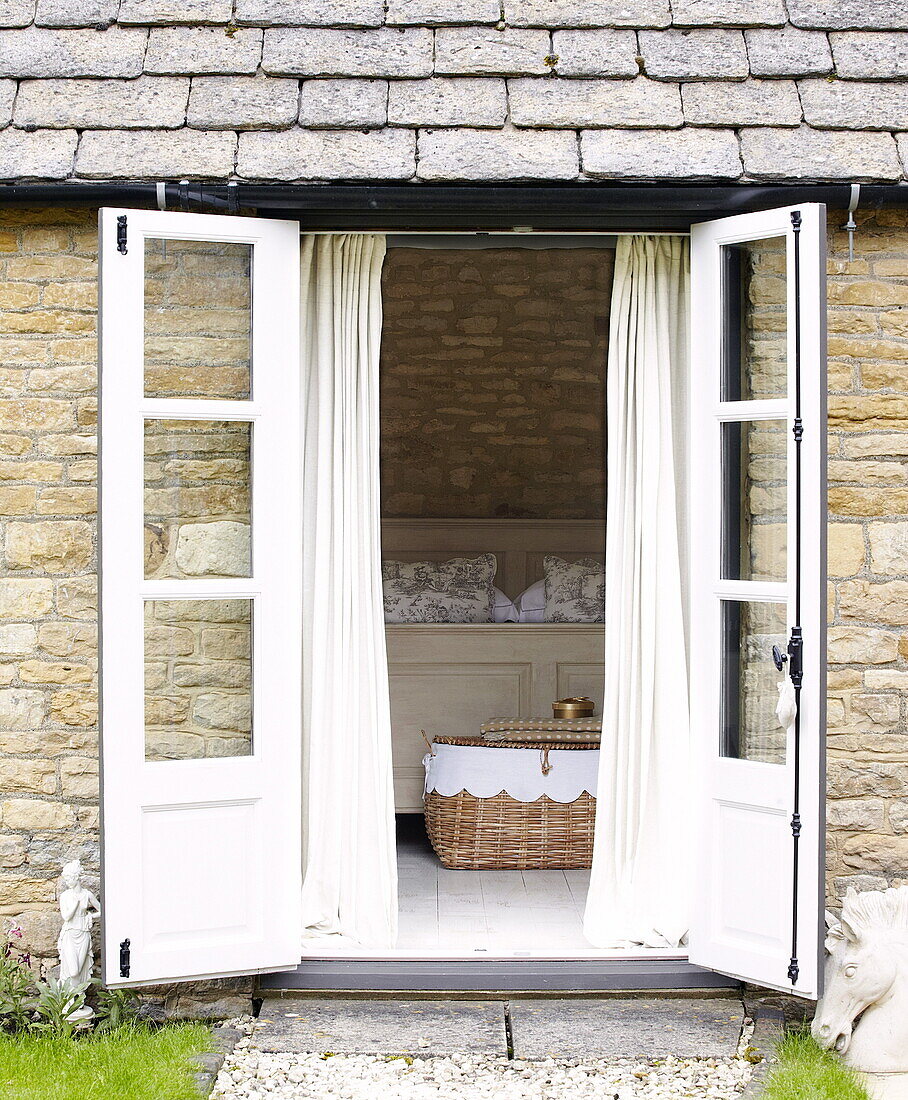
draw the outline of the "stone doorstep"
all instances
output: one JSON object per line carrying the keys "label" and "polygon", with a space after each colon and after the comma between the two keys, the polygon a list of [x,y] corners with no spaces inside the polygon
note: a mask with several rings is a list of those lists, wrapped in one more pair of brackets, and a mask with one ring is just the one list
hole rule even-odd
{"label": "stone doorstep", "polygon": [[200,1095],[207,1096],[211,1093],[218,1074],[226,1058],[243,1035],[242,1031],[224,1026],[213,1028],[212,1035],[214,1049],[210,1052],[198,1055],[192,1060],[198,1068],[194,1076]]}
{"label": "stone doorstep", "polygon": [[506,1000],[467,1000],[308,998],[270,998],[265,1000],[251,1037],[251,1047],[264,1052],[439,1055],[466,1053],[537,1060],[549,1057],[580,1061],[592,1058],[656,1059],[670,1055],[706,1058],[732,1056],[737,1047],[746,1010],[739,999],[718,997],[700,998],[539,998],[517,997]]}

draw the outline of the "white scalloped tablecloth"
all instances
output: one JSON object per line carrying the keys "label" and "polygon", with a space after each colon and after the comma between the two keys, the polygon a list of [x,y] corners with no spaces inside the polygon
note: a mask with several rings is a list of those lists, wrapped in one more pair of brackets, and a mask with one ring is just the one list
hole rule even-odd
{"label": "white scalloped tablecloth", "polygon": [[543,769],[545,750],[533,748],[494,748],[481,746],[434,744],[434,755],[427,753],[423,760],[426,771],[426,794],[433,791],[444,796],[453,796],[464,790],[478,798],[490,798],[504,791],[517,801],[532,802],[544,795],[560,803],[574,802],[583,792],[596,795],[599,757],[599,749],[548,749],[549,772],[545,774]]}

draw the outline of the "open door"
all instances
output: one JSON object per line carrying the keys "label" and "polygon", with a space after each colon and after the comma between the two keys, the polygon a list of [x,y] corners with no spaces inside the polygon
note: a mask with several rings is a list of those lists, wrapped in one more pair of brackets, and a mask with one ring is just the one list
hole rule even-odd
{"label": "open door", "polygon": [[[815,998],[819,993],[824,855],[825,611],[825,208],[806,204],[702,223],[692,228],[690,548],[692,565],[690,649],[692,734],[697,816],[695,905],[690,938],[690,961],[757,984]],[[776,714],[784,681],[786,695],[798,705],[794,721]]]}
{"label": "open door", "polygon": [[299,356],[299,230],[296,223],[194,214],[105,209],[100,214],[102,766],[103,977],[110,986],[294,968],[300,960],[301,564]]}

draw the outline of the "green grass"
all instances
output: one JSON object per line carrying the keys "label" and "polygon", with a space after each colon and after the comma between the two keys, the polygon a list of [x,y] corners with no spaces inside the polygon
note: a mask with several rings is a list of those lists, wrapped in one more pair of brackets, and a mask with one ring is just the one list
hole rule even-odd
{"label": "green grass", "polygon": [[167,1025],[157,1030],[125,1027],[110,1033],[74,1039],[44,1038],[30,1035],[0,1036],[0,1099],[5,1100],[198,1100],[199,1094],[194,1084],[190,1062],[191,1056],[211,1049],[210,1030],[201,1024]]}
{"label": "green grass", "polygon": [[778,1063],[768,1077],[761,1100],[868,1100],[868,1095],[856,1076],[834,1053],[824,1050],[805,1032],[791,1032],[782,1039],[777,1049]]}

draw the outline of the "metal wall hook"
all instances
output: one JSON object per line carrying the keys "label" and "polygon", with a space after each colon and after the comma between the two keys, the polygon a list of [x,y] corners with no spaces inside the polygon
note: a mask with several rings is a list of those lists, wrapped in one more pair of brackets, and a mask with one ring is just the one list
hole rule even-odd
{"label": "metal wall hook", "polygon": [[848,234],[849,244],[849,262],[854,262],[854,234],[857,228],[854,216],[859,204],[861,188],[861,184],[852,184],[848,209],[848,219],[844,226]]}

